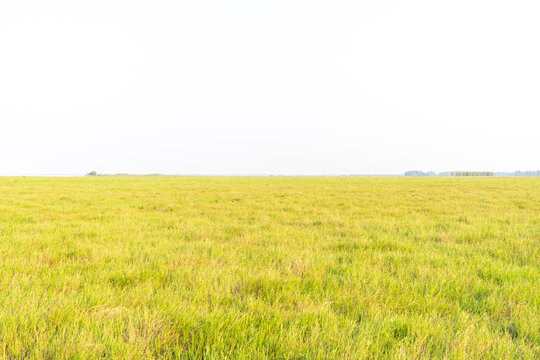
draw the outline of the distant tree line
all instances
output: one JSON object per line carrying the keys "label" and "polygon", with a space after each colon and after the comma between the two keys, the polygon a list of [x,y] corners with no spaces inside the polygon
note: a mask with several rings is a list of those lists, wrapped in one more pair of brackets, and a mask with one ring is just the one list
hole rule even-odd
{"label": "distant tree line", "polygon": [[499,176],[503,177],[508,176],[534,177],[540,176],[540,170],[532,171],[525,171],[503,172],[481,171],[458,171],[436,172],[430,171],[426,172],[417,170],[411,170],[404,173],[405,176]]}
{"label": "distant tree line", "polygon": [[126,173],[122,173],[106,174],[98,173],[95,171],[89,171],[85,176],[89,177],[93,177],[97,176],[101,177],[108,176],[151,176],[164,176],[161,174],[157,174],[159,173],[153,174],[135,175]]}
{"label": "distant tree line", "polygon": [[494,174],[493,172],[489,171],[452,171],[451,174],[451,176],[493,176]]}
{"label": "distant tree line", "polygon": [[417,170],[413,170],[405,172],[405,176],[437,176],[437,173],[432,171],[426,172],[421,171]]}
{"label": "distant tree line", "polygon": [[540,170],[530,171],[518,171],[520,170],[513,172],[499,172],[495,173],[495,176],[514,176],[533,177],[540,176]]}

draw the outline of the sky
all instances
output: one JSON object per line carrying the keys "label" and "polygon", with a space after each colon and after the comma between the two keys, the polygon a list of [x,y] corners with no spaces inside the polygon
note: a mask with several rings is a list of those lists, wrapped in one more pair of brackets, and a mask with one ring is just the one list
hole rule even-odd
{"label": "sky", "polygon": [[398,174],[408,170],[531,170],[540,168],[540,4],[537,0],[370,1],[254,0],[140,1],[129,0],[57,1],[1,0],[0,5],[0,175],[46,174],[84,174],[92,170],[102,173],[225,174]]}

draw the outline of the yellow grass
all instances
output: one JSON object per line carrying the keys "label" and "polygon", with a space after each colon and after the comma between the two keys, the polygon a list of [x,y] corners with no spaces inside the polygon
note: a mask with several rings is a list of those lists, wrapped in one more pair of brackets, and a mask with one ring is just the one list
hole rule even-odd
{"label": "yellow grass", "polygon": [[69,359],[74,358],[286,359],[437,358],[540,358],[540,178],[207,178],[185,177],[99,177],[95,178],[0,178],[0,356],[11,358]]}

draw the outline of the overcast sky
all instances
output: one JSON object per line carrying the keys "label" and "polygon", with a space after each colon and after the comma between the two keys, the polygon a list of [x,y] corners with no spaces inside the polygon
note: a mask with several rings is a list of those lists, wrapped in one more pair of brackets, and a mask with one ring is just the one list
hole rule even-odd
{"label": "overcast sky", "polygon": [[83,174],[91,170],[106,173],[233,174],[337,174],[400,173],[408,169],[436,170],[521,170],[540,168],[540,2],[536,0],[370,1],[293,1],[219,1],[117,1],[49,1],[1,0],[0,5],[0,174]]}

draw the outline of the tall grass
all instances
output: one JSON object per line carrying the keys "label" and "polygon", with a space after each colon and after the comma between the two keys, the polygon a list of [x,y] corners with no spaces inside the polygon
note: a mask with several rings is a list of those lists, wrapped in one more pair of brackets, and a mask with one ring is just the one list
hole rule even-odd
{"label": "tall grass", "polygon": [[100,177],[96,178],[0,178],[0,357],[9,358],[69,359],[74,358],[287,359],[540,358],[540,178],[203,178],[181,177]]}

